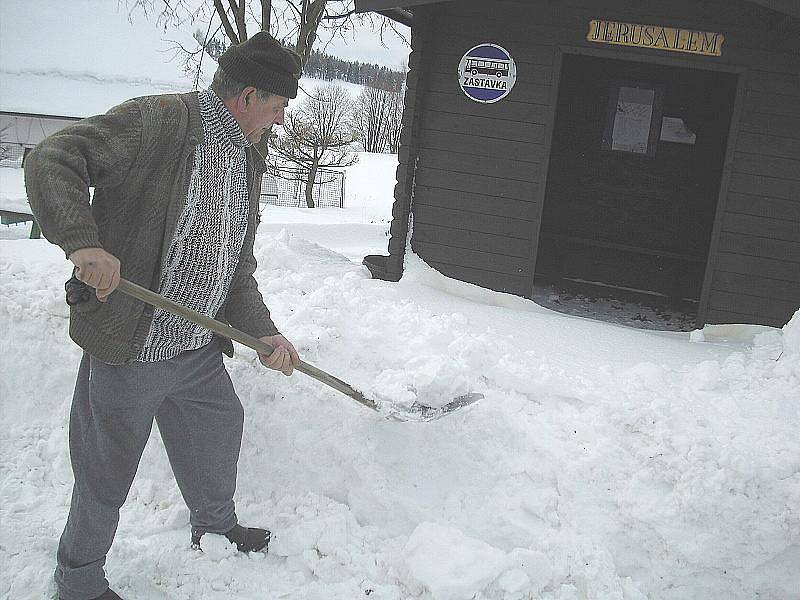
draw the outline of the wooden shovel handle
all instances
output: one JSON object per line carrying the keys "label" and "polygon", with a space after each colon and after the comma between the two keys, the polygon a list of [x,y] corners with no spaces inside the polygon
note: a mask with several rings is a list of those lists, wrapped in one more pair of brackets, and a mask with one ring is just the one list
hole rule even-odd
{"label": "wooden shovel handle", "polygon": [[[228,325],[191,309],[176,303],[158,294],[125,279],[121,277],[117,290],[129,296],[176,315],[180,316],[221,336],[238,342],[262,354],[269,355],[273,352],[274,348],[260,340]],[[378,410],[376,403],[372,400],[365,397],[361,393],[345,382],[314,366],[301,360],[299,365],[295,369],[352,398],[361,404],[373,410]]]}

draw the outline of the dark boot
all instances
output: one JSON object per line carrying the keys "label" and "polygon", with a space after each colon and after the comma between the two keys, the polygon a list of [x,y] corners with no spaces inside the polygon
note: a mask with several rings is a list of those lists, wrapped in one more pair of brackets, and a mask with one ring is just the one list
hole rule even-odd
{"label": "dark boot", "polygon": [[[230,542],[236,544],[238,552],[255,552],[267,549],[271,535],[270,531],[264,529],[254,528],[246,528],[237,524],[224,535]],[[191,540],[192,547],[200,549],[200,540],[203,534],[196,533],[193,529]]]}

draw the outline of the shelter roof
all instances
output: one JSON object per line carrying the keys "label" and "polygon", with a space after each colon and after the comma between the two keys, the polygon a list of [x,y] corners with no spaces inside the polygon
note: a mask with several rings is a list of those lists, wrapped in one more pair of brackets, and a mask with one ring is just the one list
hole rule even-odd
{"label": "shelter roof", "polygon": [[[445,0],[356,0],[356,12],[378,12],[410,26],[413,19],[413,6],[437,3]],[[800,0],[744,0],[749,2],[793,17],[800,18]],[[485,0],[486,4],[490,4],[491,0]]]}

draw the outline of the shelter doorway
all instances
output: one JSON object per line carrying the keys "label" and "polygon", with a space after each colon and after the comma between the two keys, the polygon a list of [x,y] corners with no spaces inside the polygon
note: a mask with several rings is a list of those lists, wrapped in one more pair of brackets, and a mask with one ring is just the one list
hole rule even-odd
{"label": "shelter doorway", "polygon": [[709,250],[737,82],[735,74],[577,55],[563,55],[563,59],[534,280],[534,286],[548,285],[607,298],[617,298],[696,314]]}

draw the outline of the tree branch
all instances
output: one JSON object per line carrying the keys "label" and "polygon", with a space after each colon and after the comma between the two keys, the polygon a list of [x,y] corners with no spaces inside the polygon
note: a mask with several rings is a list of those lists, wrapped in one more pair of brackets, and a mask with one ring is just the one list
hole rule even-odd
{"label": "tree branch", "polygon": [[301,18],[300,29],[295,49],[298,54],[302,57],[304,66],[308,60],[311,50],[316,39],[317,30],[324,12],[326,0],[303,0],[303,10]]}
{"label": "tree branch", "polygon": [[326,9],[323,19],[325,20],[329,20],[346,19],[350,17],[356,13],[355,8],[345,13],[339,14],[329,14]]}
{"label": "tree branch", "polygon": [[248,39],[245,17],[246,3],[247,0],[239,0],[238,5],[236,0],[228,0],[231,7],[237,27],[239,39],[243,42]]}
{"label": "tree branch", "polygon": [[224,29],[228,37],[233,44],[239,44],[240,42],[239,38],[233,28],[226,11],[222,4],[222,0],[213,0],[214,7],[221,20]]}
{"label": "tree branch", "polygon": [[261,0],[262,14],[261,26],[261,30],[269,32],[270,31],[271,9],[271,0]]}
{"label": "tree branch", "polygon": [[301,17],[302,12],[293,1],[289,0],[286,0],[286,3],[287,7],[291,8],[299,19],[300,15]]}

